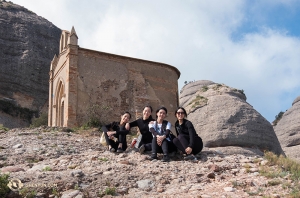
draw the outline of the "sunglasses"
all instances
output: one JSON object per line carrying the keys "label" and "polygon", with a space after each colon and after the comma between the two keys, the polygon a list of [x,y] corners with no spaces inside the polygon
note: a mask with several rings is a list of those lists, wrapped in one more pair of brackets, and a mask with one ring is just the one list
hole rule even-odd
{"label": "sunglasses", "polygon": [[184,115],[186,113],[182,112],[177,112],[175,113]]}

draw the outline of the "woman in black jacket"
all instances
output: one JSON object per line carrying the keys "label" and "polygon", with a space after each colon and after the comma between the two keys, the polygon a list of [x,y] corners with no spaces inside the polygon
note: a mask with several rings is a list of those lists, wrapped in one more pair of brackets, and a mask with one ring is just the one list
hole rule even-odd
{"label": "woman in black jacket", "polygon": [[193,125],[189,120],[185,119],[187,116],[186,110],[182,107],[179,107],[175,113],[177,120],[175,123],[175,129],[177,134],[177,138],[174,138],[173,141],[176,147],[186,155],[184,158],[186,160],[195,159],[194,155],[202,151],[203,145],[202,139],[199,137],[195,130]]}
{"label": "woman in black jacket", "polygon": [[128,123],[131,117],[131,115],[129,112],[125,112],[122,116],[121,114],[121,118],[120,122],[113,122],[109,124],[102,127],[102,131],[104,132],[105,136],[106,142],[108,146],[109,151],[113,152],[117,151],[119,153],[123,152],[126,150],[127,146],[126,135],[130,132],[125,128],[125,124]]}
{"label": "woman in black jacket", "polygon": [[154,121],[151,114],[152,114],[152,107],[148,105],[149,106],[145,106],[143,110],[143,117],[130,123],[126,124],[126,129],[128,130],[133,127],[138,127],[141,134],[139,135],[142,137],[139,137],[140,141],[138,141],[136,146],[141,154],[145,151],[150,151],[152,150],[151,143],[152,145],[152,140],[153,138],[151,132],[149,132],[149,129],[148,124],[152,121]]}

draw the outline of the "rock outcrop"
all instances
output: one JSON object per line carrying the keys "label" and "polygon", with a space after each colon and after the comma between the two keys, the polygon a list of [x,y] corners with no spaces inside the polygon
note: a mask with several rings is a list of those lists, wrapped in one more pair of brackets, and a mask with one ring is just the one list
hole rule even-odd
{"label": "rock outcrop", "polygon": [[61,30],[45,19],[23,7],[10,2],[0,1],[0,66],[1,70],[0,75],[0,100],[4,99],[11,99],[16,106],[36,111],[40,111],[45,106],[47,106],[49,88],[49,73],[50,63],[54,55],[58,53]]}
{"label": "rock outcrop", "polygon": [[[240,152],[242,153],[250,151],[252,152],[256,150],[257,153],[261,153],[261,151],[268,150],[278,154],[284,154],[271,124],[262,116],[249,104],[246,101],[246,97],[243,91],[229,87],[223,84],[218,84],[211,81],[197,81],[188,84],[183,87],[180,94],[180,105],[186,109],[188,113],[188,119],[193,123],[196,130],[203,140],[205,146],[211,148],[215,148],[224,152],[235,153]],[[237,147],[234,149],[228,149],[232,147]]]}
{"label": "rock outcrop", "polygon": [[282,148],[287,156],[294,159],[298,161],[300,161],[300,96],[298,96],[293,102],[291,108],[286,111],[283,115],[281,119],[274,128],[276,134],[282,147]]}

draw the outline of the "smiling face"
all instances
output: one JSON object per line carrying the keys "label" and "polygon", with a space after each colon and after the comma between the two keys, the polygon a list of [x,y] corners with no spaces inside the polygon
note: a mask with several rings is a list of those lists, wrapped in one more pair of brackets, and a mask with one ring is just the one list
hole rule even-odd
{"label": "smiling face", "polygon": [[150,108],[149,107],[145,107],[143,111],[143,118],[144,120],[148,119],[151,114],[152,113]]}
{"label": "smiling face", "polygon": [[123,124],[128,123],[131,117],[130,114],[126,113],[122,115],[121,118],[121,122],[119,123]]}
{"label": "smiling face", "polygon": [[164,120],[164,119],[166,116],[166,111],[162,109],[161,109],[156,113],[158,114],[156,114],[158,119],[160,120]]}
{"label": "smiling face", "polygon": [[176,112],[176,118],[179,120],[183,120],[185,117],[185,111],[182,109],[178,109]]}

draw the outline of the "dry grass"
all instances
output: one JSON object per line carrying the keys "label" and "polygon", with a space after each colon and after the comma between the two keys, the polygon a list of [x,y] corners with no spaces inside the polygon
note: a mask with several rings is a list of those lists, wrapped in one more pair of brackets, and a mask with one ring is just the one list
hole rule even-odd
{"label": "dry grass", "polygon": [[[283,155],[278,156],[271,152],[265,152],[265,157],[268,161],[268,165],[266,166],[261,166],[260,169],[260,174],[268,178],[272,178],[274,179],[270,181],[269,180],[268,185],[273,186],[282,184],[281,185],[283,189],[289,189],[290,193],[288,197],[293,198],[299,198],[300,196],[300,164],[297,162],[289,158],[282,156]],[[290,179],[293,183],[284,182],[279,178],[286,178]]]}

